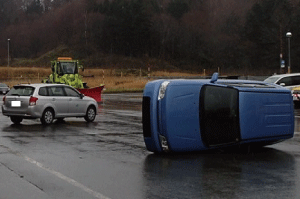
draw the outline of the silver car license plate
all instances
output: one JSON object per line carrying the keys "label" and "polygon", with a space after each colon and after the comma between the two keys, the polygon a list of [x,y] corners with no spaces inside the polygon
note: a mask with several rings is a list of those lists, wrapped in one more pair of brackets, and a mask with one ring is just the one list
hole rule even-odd
{"label": "silver car license plate", "polygon": [[11,106],[14,107],[21,107],[21,101],[11,101]]}

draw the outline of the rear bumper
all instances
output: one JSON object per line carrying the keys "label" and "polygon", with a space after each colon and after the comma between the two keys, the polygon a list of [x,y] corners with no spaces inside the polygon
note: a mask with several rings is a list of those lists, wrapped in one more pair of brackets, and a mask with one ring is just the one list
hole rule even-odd
{"label": "rear bumper", "polygon": [[33,106],[28,108],[28,109],[24,111],[14,110],[11,108],[8,109],[7,107],[3,105],[2,108],[2,114],[6,116],[17,116],[30,119],[39,118],[41,118],[42,114],[42,113],[39,112],[41,111],[35,110],[38,108]]}

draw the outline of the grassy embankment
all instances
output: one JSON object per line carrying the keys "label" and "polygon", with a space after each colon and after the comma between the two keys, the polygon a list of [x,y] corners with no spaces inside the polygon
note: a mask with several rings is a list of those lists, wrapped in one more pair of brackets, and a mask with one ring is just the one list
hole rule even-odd
{"label": "grassy embankment", "polygon": [[[129,71],[117,69],[85,69],[84,72],[80,71],[80,74],[84,76],[83,79],[89,87],[95,87],[104,84],[105,86],[105,92],[141,92],[147,82],[152,80],[151,76],[198,76],[202,74],[192,74],[181,72],[176,72],[154,71],[150,73],[150,79],[148,76],[148,71]],[[40,83],[44,79],[49,76],[51,72],[51,68],[41,67],[8,67],[4,66],[0,68],[0,81],[5,83],[11,86],[22,83]]]}

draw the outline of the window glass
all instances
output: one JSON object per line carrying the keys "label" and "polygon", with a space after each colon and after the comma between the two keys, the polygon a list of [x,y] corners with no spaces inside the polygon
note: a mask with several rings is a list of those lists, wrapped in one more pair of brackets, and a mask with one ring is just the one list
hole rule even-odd
{"label": "window glass", "polygon": [[76,63],[74,62],[60,62],[60,66],[63,74],[74,74],[76,71]]}
{"label": "window glass", "polygon": [[292,79],[292,84],[295,85],[300,85],[300,76],[293,76]]}
{"label": "window glass", "polygon": [[39,89],[39,93],[37,93],[41,96],[47,96],[48,95],[46,87],[43,87]]}
{"label": "window glass", "polygon": [[24,86],[14,86],[9,92],[7,95],[10,96],[16,95],[17,96],[31,96],[33,93],[35,89],[34,87]]}
{"label": "window glass", "polygon": [[290,77],[285,77],[283,78],[276,83],[279,84],[279,85],[283,83],[284,83],[285,86],[289,86],[292,85],[292,78]]}
{"label": "window glass", "polygon": [[79,97],[79,95],[76,91],[71,88],[66,87],[63,89],[65,89],[67,96]]}
{"label": "window glass", "polygon": [[280,78],[278,77],[274,77],[272,76],[268,78],[263,81],[270,83],[274,83]]}
{"label": "window glass", "polygon": [[52,91],[51,87],[47,87],[48,95],[50,96],[54,96],[53,92]]}
{"label": "window glass", "polygon": [[65,94],[63,88],[59,86],[57,87],[58,86],[54,87],[49,87],[50,92],[52,96],[65,96]]}
{"label": "window glass", "polygon": [[239,130],[239,122],[238,99],[238,90],[233,88],[214,86],[203,86],[201,93],[200,104],[201,110],[200,115],[200,119],[201,135],[204,143],[208,146],[223,144],[231,143],[235,142],[240,139]]}
{"label": "window glass", "polygon": [[60,75],[63,75],[63,70],[62,70],[60,62],[58,62],[57,65],[58,65],[57,69],[57,73]]}

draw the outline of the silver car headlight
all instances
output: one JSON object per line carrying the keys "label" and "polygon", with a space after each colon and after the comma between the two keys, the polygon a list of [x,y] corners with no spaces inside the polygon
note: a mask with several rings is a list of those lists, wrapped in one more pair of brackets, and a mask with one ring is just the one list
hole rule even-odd
{"label": "silver car headlight", "polygon": [[159,90],[158,99],[159,100],[163,99],[164,98],[167,87],[170,82],[171,81],[164,81],[160,86]]}

